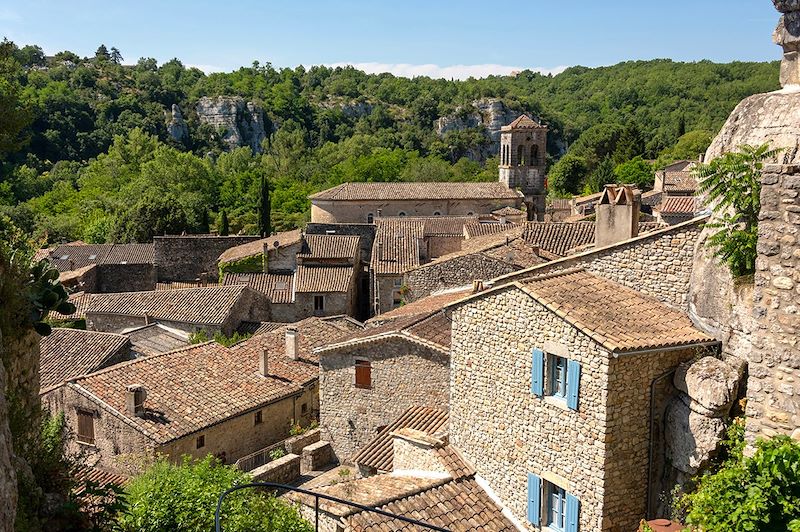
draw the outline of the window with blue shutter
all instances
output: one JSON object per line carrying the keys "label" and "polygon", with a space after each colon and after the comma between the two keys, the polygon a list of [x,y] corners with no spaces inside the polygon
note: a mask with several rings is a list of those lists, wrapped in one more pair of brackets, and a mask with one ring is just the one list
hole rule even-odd
{"label": "window with blue shutter", "polygon": [[529,473],[528,476],[528,521],[535,526],[539,526],[540,522],[541,498],[541,480],[539,476]]}
{"label": "window with blue shutter", "polygon": [[568,409],[578,410],[580,379],[581,369],[580,365],[577,361],[569,360],[567,367],[567,380],[566,384],[567,392],[566,396]]}
{"label": "window with blue shutter", "polygon": [[540,397],[543,395],[544,381],[544,352],[538,348],[534,348],[532,352],[532,362],[531,385],[531,393]]}
{"label": "window with blue shutter", "polygon": [[579,517],[580,503],[578,499],[570,493],[566,493],[566,515],[565,532],[579,532]]}

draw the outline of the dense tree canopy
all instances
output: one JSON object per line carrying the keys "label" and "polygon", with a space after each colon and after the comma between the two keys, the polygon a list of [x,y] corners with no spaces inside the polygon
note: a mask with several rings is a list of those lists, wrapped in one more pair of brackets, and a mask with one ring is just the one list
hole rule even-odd
{"label": "dense tree canopy", "polygon": [[[616,167],[638,157],[663,163],[679,158],[696,156],[741,98],[777,88],[778,63],[677,63],[667,60],[629,62],[602,68],[573,67],[554,77],[523,70],[519,75],[457,81],[422,77],[409,79],[386,74],[369,75],[350,67],[273,68],[269,63],[256,62],[233,72],[206,74],[175,59],[162,64],[145,57],[130,65],[122,65],[124,53],[107,42],[90,59],[66,51],[46,58],[40,48],[4,42],[0,55],[0,210],[13,218],[17,224],[52,241],[76,238],[96,242],[117,238],[141,240],[164,231],[196,231],[217,220],[225,208],[231,233],[259,233],[262,183],[269,182],[270,224],[274,231],[297,226],[308,218],[307,194],[349,180],[496,180],[496,159],[483,160],[490,142],[483,127],[436,133],[435,120],[442,116],[463,117],[473,111],[472,102],[481,98],[500,98],[510,109],[539,116],[549,125],[548,164],[572,156],[555,166],[551,186],[556,192],[571,193],[597,188],[596,179],[607,179],[609,163]],[[248,147],[226,152],[219,131],[200,123],[195,107],[200,97],[236,94],[263,107],[268,136],[262,153],[254,154]],[[174,103],[180,106],[189,129],[189,137],[178,142],[167,133],[167,115]],[[159,196],[158,203],[143,206],[144,199]]]}

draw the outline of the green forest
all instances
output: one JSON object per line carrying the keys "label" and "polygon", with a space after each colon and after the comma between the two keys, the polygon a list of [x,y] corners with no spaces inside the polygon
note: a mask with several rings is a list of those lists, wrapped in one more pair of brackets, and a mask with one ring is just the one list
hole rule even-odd
{"label": "green forest", "polygon": [[[524,71],[515,76],[497,76],[462,81],[366,74],[353,68],[303,67],[279,69],[260,61],[232,72],[206,74],[175,59],[159,65],[155,59],[128,60],[119,49],[102,45],[91,58],[65,51],[49,57],[36,45],[18,45],[5,39],[0,46],[0,214],[44,242],[80,240],[90,243],[148,241],[156,234],[224,230],[234,233],[258,233],[262,183],[268,183],[272,231],[299,227],[308,220],[308,194],[347,181],[464,181],[497,179],[497,159],[475,160],[468,157],[490,144],[483,127],[451,131],[440,137],[433,126],[438,117],[471,113],[474,100],[498,97],[508,108],[538,117],[549,126],[548,153],[550,194],[563,195],[596,191],[605,182],[616,179],[648,186],[654,167],[680,158],[694,158],[703,151],[736,104],[748,95],[778,89],[779,63],[681,63],[665,60],[627,62],[600,68],[573,67],[555,76]],[[258,154],[247,147],[228,151],[221,132],[199,121],[195,108],[200,97],[239,96],[264,108],[267,136]],[[189,137],[178,143],[166,130],[172,104],[178,104],[188,125]],[[360,106],[369,112],[348,112]]]}

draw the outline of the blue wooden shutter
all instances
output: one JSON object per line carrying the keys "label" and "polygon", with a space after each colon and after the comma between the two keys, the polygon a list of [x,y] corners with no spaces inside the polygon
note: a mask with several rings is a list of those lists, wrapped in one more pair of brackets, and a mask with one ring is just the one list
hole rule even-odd
{"label": "blue wooden shutter", "polygon": [[541,478],[538,476],[529,472],[528,477],[528,521],[532,524],[536,526],[540,525],[541,495]]}
{"label": "blue wooden shutter", "polygon": [[565,532],[578,532],[579,528],[579,513],[580,503],[577,498],[569,493],[566,493],[566,511]]}
{"label": "blue wooden shutter", "polygon": [[567,405],[570,409],[577,410],[578,406],[579,393],[581,368],[579,362],[572,360],[568,360],[567,377]]}
{"label": "blue wooden shutter", "polygon": [[544,369],[544,354],[542,350],[538,348],[534,348],[532,352],[532,362],[531,385],[531,391],[534,395],[542,397],[543,393]]}

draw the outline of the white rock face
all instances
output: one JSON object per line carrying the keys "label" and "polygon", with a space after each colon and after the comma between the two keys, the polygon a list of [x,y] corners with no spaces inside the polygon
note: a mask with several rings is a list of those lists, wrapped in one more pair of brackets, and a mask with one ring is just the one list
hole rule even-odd
{"label": "white rock face", "polygon": [[486,128],[490,142],[477,153],[473,154],[473,158],[482,159],[495,154],[499,151],[500,135],[501,128],[510,123],[520,115],[522,111],[515,111],[507,107],[501,100],[493,98],[485,98],[472,102],[471,107],[458,109],[454,114],[442,117],[436,120],[434,125],[437,135],[442,136],[449,132],[475,128],[482,126]]}
{"label": "white rock face", "polygon": [[169,118],[167,125],[167,132],[174,140],[185,144],[189,139],[189,132],[187,123],[184,119],[178,104],[172,104],[171,113],[167,113]]}
{"label": "white rock face", "polygon": [[214,98],[204,97],[199,100],[196,108],[200,121],[219,129],[224,130],[223,140],[231,149],[243,146],[248,146],[256,152],[261,152],[261,143],[266,137],[263,110],[253,102],[246,102],[240,97],[221,96]]}
{"label": "white rock face", "polygon": [[689,397],[683,396],[674,399],[668,408],[665,430],[667,435],[674,435],[666,439],[666,454],[673,467],[689,475],[694,475],[708,460],[716,450],[717,445],[725,430],[725,424],[722,419],[708,417],[693,411],[688,405]]}
{"label": "white rock face", "polygon": [[674,378],[674,384],[681,391],[688,395],[691,400],[690,407],[699,413],[711,417],[725,417],[736,399],[741,375],[737,369],[716,358],[708,356],[691,363],[683,364],[677,369]]}

